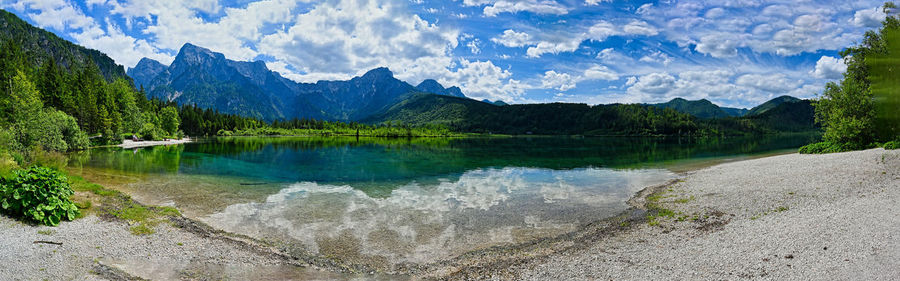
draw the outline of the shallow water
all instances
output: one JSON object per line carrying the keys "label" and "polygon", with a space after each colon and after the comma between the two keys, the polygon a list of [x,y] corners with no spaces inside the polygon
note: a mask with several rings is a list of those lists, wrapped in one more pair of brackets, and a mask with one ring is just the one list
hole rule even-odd
{"label": "shallow water", "polygon": [[664,183],[676,175],[671,171],[687,165],[749,156],[798,147],[813,140],[814,136],[794,135],[781,137],[701,139],[535,137],[529,138],[433,139],[282,138],[220,138],[184,145],[127,150],[115,149],[96,149],[86,154],[74,155],[70,166],[77,168],[88,178],[102,183],[123,176],[134,180],[112,184],[144,203],[175,206],[185,214],[224,230],[282,242],[306,251],[379,268],[390,268],[403,263],[428,263],[452,257],[474,249],[520,242],[569,232],[584,224],[617,214],[627,208],[625,201],[643,187]]}

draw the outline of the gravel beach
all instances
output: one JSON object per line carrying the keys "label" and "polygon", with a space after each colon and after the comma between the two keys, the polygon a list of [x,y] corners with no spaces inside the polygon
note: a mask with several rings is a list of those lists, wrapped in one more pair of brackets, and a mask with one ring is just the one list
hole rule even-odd
{"label": "gravel beach", "polygon": [[186,137],[182,139],[176,139],[160,141],[140,141],[124,140],[122,144],[116,145],[119,147],[125,149],[132,149],[136,148],[157,146],[166,145],[164,146],[170,145],[183,144],[193,142],[190,138]]}
{"label": "gravel beach", "polygon": [[657,193],[658,205],[676,212],[674,216],[634,226],[593,244],[507,268],[518,279],[543,280],[717,280],[751,279],[770,280],[900,280],[900,203],[900,150],[873,149],[865,151],[820,155],[785,155],[723,164],[685,174],[684,178]]}
{"label": "gravel beach", "polygon": [[[199,234],[168,224],[161,224],[155,227],[157,233],[139,236],[131,234],[125,222],[108,221],[95,216],[90,216],[70,222],[63,222],[57,227],[27,225],[5,216],[0,217],[0,280],[224,280],[324,280],[343,279],[343,275],[299,266],[276,255],[219,237]],[[35,241],[56,242],[62,245],[35,242]]]}

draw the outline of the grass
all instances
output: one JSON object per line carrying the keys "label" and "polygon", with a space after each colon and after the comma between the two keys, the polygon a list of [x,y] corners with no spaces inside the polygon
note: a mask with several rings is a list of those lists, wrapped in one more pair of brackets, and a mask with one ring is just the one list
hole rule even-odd
{"label": "grass", "polygon": [[[646,206],[649,212],[647,217],[649,226],[656,226],[660,224],[662,218],[680,218],[684,216],[682,213],[666,208],[659,204],[662,199],[677,197],[674,195],[668,195],[665,193],[674,191],[671,187],[666,190],[649,195],[646,200],[647,202]],[[693,197],[689,198],[693,200]]]}
{"label": "grass", "polygon": [[674,200],[673,202],[676,203],[682,204],[687,203],[694,200],[695,198],[692,194],[690,197],[686,198],[682,198]]}
{"label": "grass", "polygon": [[52,230],[49,229],[45,230],[41,230],[37,231],[38,234],[45,235],[51,235],[55,232]]}
{"label": "grass", "polygon": [[785,206],[780,206],[776,208],[753,216],[749,219],[754,220],[755,220],[760,218],[764,216],[769,214],[783,212],[789,210],[789,207]]}
{"label": "grass", "polygon": [[133,225],[130,229],[133,234],[138,235],[145,235],[155,233],[154,227],[168,218],[174,216],[180,216],[180,212],[176,209],[171,207],[165,207],[147,206],[141,205],[129,200],[130,201],[117,208],[113,208],[106,211],[111,215],[118,219],[123,220]]}
{"label": "grass", "polygon": [[89,212],[93,212],[100,216],[109,217],[126,222],[130,225],[129,229],[133,235],[146,235],[155,233],[154,227],[161,223],[167,221],[169,217],[178,216],[182,215],[177,209],[170,207],[147,206],[134,202],[131,197],[123,193],[86,180],[82,177],[69,173],[68,178],[72,188],[76,193],[75,200],[78,207],[83,210],[82,214]]}

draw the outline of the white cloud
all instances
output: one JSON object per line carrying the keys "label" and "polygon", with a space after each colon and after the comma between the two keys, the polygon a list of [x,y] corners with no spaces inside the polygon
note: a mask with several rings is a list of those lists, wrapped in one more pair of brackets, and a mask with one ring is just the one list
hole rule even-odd
{"label": "white cloud", "polygon": [[667,73],[652,73],[640,77],[628,90],[631,91],[642,94],[657,95],[664,95],[674,89],[676,80],[675,78]]}
{"label": "white cloud", "polygon": [[522,95],[529,87],[521,83],[517,80],[511,79],[512,75],[510,71],[501,69],[495,65],[490,61],[470,61],[463,59],[459,61],[460,66],[457,70],[448,73],[438,80],[442,85],[458,85],[467,96],[478,99],[482,99],[486,98],[492,100],[516,101],[520,100]]}
{"label": "white cloud", "polygon": [[528,33],[522,32],[517,32],[513,30],[509,29],[504,31],[500,36],[492,38],[491,41],[504,46],[509,47],[521,47],[532,44],[531,37]]}
{"label": "white cloud", "polygon": [[633,20],[624,26],[622,30],[623,30],[625,34],[643,35],[648,36],[653,36],[658,34],[658,30],[654,27],[650,25],[646,22],[637,20]]}
{"label": "white cloud", "polygon": [[555,71],[551,70],[544,73],[542,80],[542,88],[551,89],[556,89],[560,91],[566,91],[575,88],[577,81],[570,75],[566,73],[558,73]]}
{"label": "white cloud", "polygon": [[479,39],[475,38],[467,43],[466,46],[471,50],[469,51],[473,54],[479,54],[481,51],[479,47],[480,41]]}
{"label": "white cloud", "polygon": [[738,49],[746,48],[754,52],[790,56],[802,53],[813,53],[819,50],[839,50],[858,42],[865,30],[858,27],[877,27],[879,21],[885,16],[878,9],[882,2],[872,1],[860,1],[850,2],[833,0],[817,1],[793,1],[760,0],[754,1],[672,1],[643,5],[636,13],[652,25],[667,27],[659,30],[661,35],[683,47],[692,46],[698,52],[717,58],[725,58],[737,55]]}
{"label": "white cloud", "polygon": [[252,60],[258,56],[259,52],[247,45],[247,41],[258,42],[263,36],[260,30],[265,24],[288,24],[294,17],[292,11],[297,5],[297,1],[285,0],[265,0],[248,4],[243,8],[224,8],[224,15],[215,22],[207,21],[198,16],[198,12],[215,13],[222,11],[216,0],[194,1],[154,1],[128,0],[120,3],[114,3],[110,13],[119,15],[129,20],[144,19],[151,23],[140,32],[150,35],[155,46],[166,49],[177,50],[186,43],[191,43],[223,53],[230,59],[241,60]]}
{"label": "white cloud", "polygon": [[661,64],[664,66],[668,66],[674,59],[670,56],[663,52],[658,50],[653,52],[640,58],[639,61],[643,62]]}
{"label": "white cloud", "polygon": [[613,1],[611,0],[585,0],[585,5],[592,6],[597,5],[600,3],[610,3]]}
{"label": "white cloud", "polygon": [[621,34],[621,31],[613,24],[604,20],[600,20],[593,25],[588,29],[588,33],[590,38],[597,41],[602,41],[606,40],[609,36],[613,36]]}
{"label": "white cloud", "polygon": [[583,80],[618,80],[619,78],[618,73],[612,70],[605,66],[601,65],[595,65],[585,70],[585,71],[582,77]]}
{"label": "white cloud", "polygon": [[556,54],[564,52],[572,52],[578,49],[582,42],[586,40],[605,41],[609,36],[628,35],[637,35],[650,36],[658,34],[658,30],[646,22],[637,20],[633,20],[623,26],[618,26],[610,22],[602,20],[598,20],[592,25],[584,31],[575,31],[543,32],[541,40],[532,40],[532,46],[527,49],[526,53],[528,57],[539,57],[545,54]]}
{"label": "white cloud", "polygon": [[453,60],[449,52],[458,45],[459,31],[441,28],[407,12],[405,7],[393,5],[389,2],[370,0],[341,0],[316,6],[308,12],[295,16],[286,31],[279,31],[262,37],[258,45],[259,51],[290,64],[304,74],[294,77],[311,83],[315,77],[334,76],[348,78],[376,67],[387,66],[401,79],[420,81],[427,78],[435,78],[445,75]]}
{"label": "white cloud", "polygon": [[810,72],[814,77],[822,79],[828,79],[833,80],[842,78],[843,73],[846,71],[847,67],[842,58],[838,58],[827,56],[822,56],[817,62],[814,70]]}
{"label": "white cloud", "polygon": [[486,6],[483,10],[483,14],[488,17],[494,17],[501,13],[507,13],[530,12],[538,14],[545,14],[562,15],[567,14],[569,10],[563,5],[555,1],[549,0],[464,0],[463,4],[467,6]]}
{"label": "white cloud", "polygon": [[882,21],[886,18],[886,14],[882,10],[881,8],[875,7],[876,8],[866,9],[860,10],[855,12],[853,19],[850,21],[854,24],[861,27],[874,28],[880,27]]}
{"label": "white cloud", "polygon": [[785,93],[799,87],[802,81],[800,80],[791,79],[780,73],[776,73],[772,74],[746,74],[741,76],[736,79],[735,84],[743,86],[746,86],[772,93]]}
{"label": "white cloud", "polygon": [[627,78],[625,85],[627,86],[631,86],[637,83],[638,80],[637,77],[633,76],[631,76]]}
{"label": "white cloud", "polygon": [[527,57],[539,57],[546,53],[556,54],[563,52],[571,52],[576,50],[580,45],[583,40],[582,38],[572,38],[567,36],[564,38],[556,38],[546,41],[541,41],[532,47],[529,47],[526,51]]}
{"label": "white cloud", "polygon": [[740,45],[740,40],[735,38],[728,38],[731,36],[724,34],[720,34],[714,35],[710,34],[701,38],[699,43],[696,44],[695,50],[701,53],[708,54],[716,58],[731,57],[737,55],[737,49]]}

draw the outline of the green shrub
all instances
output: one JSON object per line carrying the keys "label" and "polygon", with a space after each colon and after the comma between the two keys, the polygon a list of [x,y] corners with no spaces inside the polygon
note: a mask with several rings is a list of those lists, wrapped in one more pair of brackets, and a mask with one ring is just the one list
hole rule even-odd
{"label": "green shrub", "polygon": [[70,198],[74,193],[70,187],[65,176],[57,171],[48,168],[35,166],[28,169],[15,171],[12,177],[0,179],[0,207],[6,213],[12,216],[19,217],[46,225],[55,226],[62,220],[73,220],[80,214],[78,208]]}
{"label": "green shrub", "polygon": [[163,133],[155,124],[151,123],[145,123],[139,133],[140,137],[145,140],[158,140],[162,138]]}
{"label": "green shrub", "polygon": [[799,154],[816,154],[833,153],[847,151],[843,146],[829,142],[819,142],[804,146],[799,149]]}
{"label": "green shrub", "polygon": [[891,150],[896,149],[900,149],[900,141],[892,141],[885,143],[883,146],[884,149]]}

